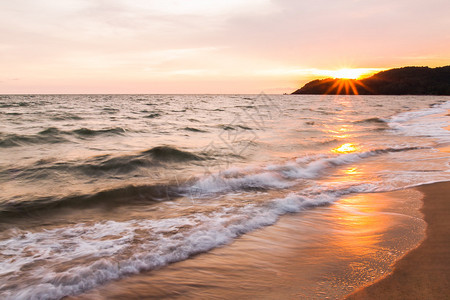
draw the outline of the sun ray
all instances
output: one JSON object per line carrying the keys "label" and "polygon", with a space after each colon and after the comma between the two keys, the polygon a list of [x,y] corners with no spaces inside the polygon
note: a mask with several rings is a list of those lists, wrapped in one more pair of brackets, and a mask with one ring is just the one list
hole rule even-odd
{"label": "sun ray", "polygon": [[369,87],[362,82],[358,80],[359,81],[355,81],[355,83],[363,88],[370,93],[375,94],[375,92]]}
{"label": "sun ray", "polygon": [[339,85],[339,81],[335,81],[335,82],[330,88],[329,87],[325,93],[326,94],[331,94],[331,93],[334,89],[335,88]]}
{"label": "sun ray", "polygon": [[338,89],[337,94],[340,95],[342,90],[344,87],[344,81],[342,79],[338,79],[339,85]]}
{"label": "sun ray", "polygon": [[349,86],[350,80],[344,80],[345,88],[346,95],[350,94],[349,93],[349,92],[350,84]]}
{"label": "sun ray", "polygon": [[367,93],[371,94],[375,94],[374,91],[360,80],[356,79],[339,79],[341,78],[331,79],[331,78],[327,80],[332,83],[324,93],[326,95],[332,94],[339,95],[354,95],[367,94]]}
{"label": "sun ray", "polygon": [[349,86],[350,86],[352,91],[354,95],[359,95],[358,91],[355,85],[355,81],[357,84],[357,81],[350,80],[349,82]]}

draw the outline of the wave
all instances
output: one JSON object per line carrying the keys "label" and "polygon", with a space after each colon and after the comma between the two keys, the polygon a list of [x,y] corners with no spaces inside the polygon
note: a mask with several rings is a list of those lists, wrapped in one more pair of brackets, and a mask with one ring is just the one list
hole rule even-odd
{"label": "wave", "polygon": [[[85,195],[76,195],[64,197],[44,197],[30,201],[18,201],[1,205],[0,215],[7,216],[19,216],[36,211],[46,211],[50,209],[69,207],[83,208],[97,206],[105,206],[114,207],[119,205],[148,203],[152,201],[162,201],[162,199],[173,199],[180,196],[187,196],[201,198],[216,194],[233,192],[278,189],[283,189],[291,187],[298,183],[297,179],[314,179],[323,175],[328,171],[338,166],[354,163],[369,157],[382,154],[417,150],[425,147],[405,147],[401,148],[393,148],[377,149],[360,153],[341,154],[334,156],[321,155],[302,157],[281,165],[269,165],[263,168],[233,168],[192,181],[184,183],[174,183],[168,182],[164,185],[152,186],[148,185],[136,186],[132,185]],[[107,156],[94,158],[99,164],[89,164],[73,166],[81,169],[91,176],[97,172],[119,171],[127,172],[143,165],[155,165],[154,161],[144,160],[145,156],[149,156],[160,161],[172,161],[201,160],[206,159],[194,154],[166,146],[158,146],[134,155],[111,158]],[[67,169],[68,165],[58,165],[58,168]],[[35,169],[32,173],[41,174]]]}
{"label": "wave", "polygon": [[119,127],[115,127],[113,128],[109,128],[97,130],[95,130],[87,128],[82,128],[71,131],[70,133],[82,136],[88,136],[107,135],[121,135],[125,133],[127,131],[123,128]]}
{"label": "wave", "polygon": [[194,132],[204,133],[207,132],[207,131],[199,129],[192,127],[186,127],[182,129],[184,130]]}
{"label": "wave", "polygon": [[390,122],[395,122],[393,123],[401,122],[405,122],[427,116],[436,114],[445,113],[447,109],[450,109],[450,101],[448,101],[443,103],[437,104],[438,103],[433,104],[430,108],[415,111],[411,111],[398,114],[392,117],[389,121]]}
{"label": "wave", "polygon": [[150,118],[150,119],[159,117],[162,115],[159,113],[153,113],[146,115],[145,118]]}
{"label": "wave", "polygon": [[115,173],[124,174],[129,173],[140,167],[148,167],[158,165],[158,164],[139,155],[123,155],[125,156],[113,157],[105,160],[98,163],[89,163],[79,166],[85,173],[89,174],[93,171],[108,172],[110,171]]}
{"label": "wave", "polygon": [[184,188],[185,195],[194,195],[199,198],[221,193],[232,192],[255,190],[282,189],[290,187],[296,184],[295,180],[302,179],[315,179],[325,174],[327,171],[339,166],[355,163],[365,158],[382,154],[409,151],[421,149],[427,149],[427,147],[404,147],[400,148],[391,148],[379,149],[358,153],[343,154],[332,156],[323,154],[315,156],[300,157],[295,161],[291,161],[281,165],[269,165],[263,168],[252,168],[240,169],[234,168],[215,174],[209,175],[200,179],[193,184]]}
{"label": "wave", "polygon": [[88,173],[92,171],[101,171],[103,172],[112,171],[116,173],[128,173],[138,168],[142,167],[161,166],[161,163],[199,161],[207,159],[210,157],[203,155],[202,156],[189,152],[180,150],[174,147],[166,146],[158,146],[135,154],[118,156],[117,157],[103,156],[88,160],[84,163],[78,166],[78,168],[84,170]]}
{"label": "wave", "polygon": [[320,145],[327,146],[325,145],[335,144],[339,142],[340,142],[339,139],[332,138],[330,139],[326,139],[321,141],[315,142],[315,145]]}
{"label": "wave", "polygon": [[6,148],[9,147],[14,147],[32,144],[48,144],[68,142],[67,136],[73,136],[82,138],[103,135],[120,135],[125,134],[126,130],[120,127],[102,129],[96,130],[85,128],[81,128],[70,131],[62,131],[55,127],[49,127],[33,135],[5,134],[0,135],[0,147]]}
{"label": "wave", "polygon": [[450,107],[450,101],[446,101],[446,102],[434,105],[430,108],[416,111],[401,113],[392,117],[389,121],[388,125],[393,129],[401,134],[408,136],[426,137],[430,137],[444,143],[450,142],[450,131],[444,128],[449,127],[448,117],[445,115]]}
{"label": "wave", "polygon": [[166,162],[171,162],[192,161],[197,161],[204,160],[205,158],[190,152],[184,151],[168,146],[158,146],[142,152],[142,154],[149,155],[156,160]]}
{"label": "wave", "polygon": [[44,130],[43,130],[38,133],[40,135],[67,135],[92,136],[106,134],[106,135],[111,134],[116,134],[120,135],[126,132],[125,128],[120,127],[108,128],[96,130],[87,128],[81,128],[70,131],[62,131],[55,127],[50,127]]}
{"label": "wave", "polygon": [[106,107],[102,108],[102,110],[103,111],[107,114],[115,114],[119,112],[120,110],[116,108],[110,107]]}
{"label": "wave", "polygon": [[102,178],[106,175],[123,175],[131,173],[141,168],[165,168],[164,163],[187,163],[191,161],[202,161],[208,159],[212,159],[214,153],[203,153],[200,155],[180,150],[176,148],[165,146],[159,146],[138,153],[118,156],[105,155],[93,157],[82,161],[70,161],[64,162],[44,161],[40,160],[33,164],[25,166],[20,168],[16,167],[12,169],[5,169],[0,172],[0,175],[4,175],[9,176],[9,174],[14,173],[16,179],[23,179],[32,181],[61,175],[61,173],[67,173],[73,176],[79,174],[95,178]]}
{"label": "wave", "polygon": [[3,134],[3,136],[0,136],[0,147],[4,148],[15,147],[31,144],[50,144],[68,142],[65,138],[61,136],[49,135],[45,133],[40,133],[36,135],[29,135],[7,134]]}
{"label": "wave", "polygon": [[384,119],[376,117],[371,117],[373,118],[369,118],[356,121],[352,122],[357,124],[364,123],[373,123],[384,124],[388,121]]}
{"label": "wave", "polygon": [[[34,103],[22,102],[12,102],[14,103],[6,102],[0,102],[0,108],[20,107],[24,107],[32,105]],[[0,99],[9,99],[11,98],[3,97]]]}
{"label": "wave", "polygon": [[80,209],[99,207],[110,209],[121,206],[132,205],[147,205],[168,200],[172,200],[180,196],[176,184],[167,183],[167,185],[144,185],[138,186],[130,185],[122,187],[110,189],[90,194],[78,195],[74,195],[63,197],[43,197],[27,201],[19,201],[3,203],[0,207],[0,218],[4,220],[12,218],[27,218],[35,216],[41,217],[46,214],[53,214],[55,210],[75,208]]}
{"label": "wave", "polygon": [[280,166],[275,165],[267,167],[268,170],[273,170],[279,172],[284,178],[293,179],[311,179],[316,178],[321,175],[328,169],[335,167],[357,162],[363,159],[374,156],[383,154],[416,150],[428,148],[426,147],[401,147],[399,148],[394,148],[376,149],[364,152],[356,153],[341,154],[333,157],[328,157],[325,155],[319,155],[315,158],[310,158],[313,160],[305,164],[305,159],[308,161],[309,157],[297,159],[295,164],[288,164]]}
{"label": "wave", "polygon": [[41,160],[31,165],[24,166],[20,168],[16,167],[12,169],[5,169],[0,172],[0,175],[7,175],[13,173],[16,179],[24,179],[30,181],[52,178],[54,176],[60,177],[62,173],[66,173],[72,176],[82,175],[101,179],[106,175],[124,175],[133,172],[140,168],[147,168],[161,165],[151,159],[138,154],[136,155],[125,155],[116,157],[112,157],[108,155],[100,156],[81,161],[56,162],[52,161],[43,161]]}
{"label": "wave", "polygon": [[73,120],[82,120],[83,118],[75,114],[71,113],[62,113],[55,116],[51,117],[51,119],[56,121]]}
{"label": "wave", "polygon": [[239,108],[246,109],[256,108],[255,107],[254,105],[253,105],[237,105],[233,107]]}
{"label": "wave", "polygon": [[224,130],[240,130],[238,129],[247,130],[253,130],[252,128],[247,126],[241,125],[231,125],[227,124],[229,125],[220,125],[219,127],[223,129]]}
{"label": "wave", "polygon": [[[229,243],[240,236],[256,229],[274,224],[282,215],[332,203],[344,195],[372,191],[375,187],[363,184],[335,190],[324,189],[321,193],[313,195],[291,194],[286,197],[271,200],[261,205],[249,204],[232,209],[222,207],[211,213],[199,212],[190,216],[152,220],[109,221],[92,224],[79,224],[67,227],[35,232],[24,231],[15,229],[10,232],[10,238],[2,242],[2,254],[15,252],[14,258],[5,255],[0,275],[21,271],[21,277],[9,276],[3,286],[16,286],[19,280],[26,280],[27,286],[19,288],[7,288],[0,292],[5,299],[17,299],[42,298],[55,299],[70,295],[75,295],[109,281],[145,271],[159,268],[168,264],[184,260],[192,256]],[[35,276],[34,260],[46,261],[48,267],[43,276]],[[55,264],[61,269],[64,265],[61,261],[67,262],[67,267],[58,271],[53,269]],[[86,258],[83,263],[72,263],[81,257]],[[27,256],[30,250],[34,255],[31,261]],[[138,247],[135,240],[139,240]],[[58,264],[51,263],[58,260]]]}
{"label": "wave", "polygon": [[48,128],[43,130],[38,133],[40,135],[55,135],[64,133],[64,132],[59,130],[58,128],[54,127],[50,127]]}

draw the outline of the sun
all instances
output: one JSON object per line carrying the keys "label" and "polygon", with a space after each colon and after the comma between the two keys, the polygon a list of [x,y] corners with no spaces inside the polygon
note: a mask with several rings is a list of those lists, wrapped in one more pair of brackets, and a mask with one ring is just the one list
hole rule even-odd
{"label": "sun", "polygon": [[344,68],[334,72],[334,78],[345,79],[357,79],[367,72],[366,70],[356,69]]}

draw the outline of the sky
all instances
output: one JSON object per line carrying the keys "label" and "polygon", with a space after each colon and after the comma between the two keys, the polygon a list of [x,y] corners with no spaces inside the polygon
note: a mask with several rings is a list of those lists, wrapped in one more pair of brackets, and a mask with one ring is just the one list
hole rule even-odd
{"label": "sky", "polygon": [[290,93],[312,79],[328,77],[335,71],[343,68],[374,72],[389,68],[407,66],[425,66],[436,67],[450,64],[450,0],[318,0],[314,1],[292,0],[18,0],[0,0],[0,94],[23,93],[182,93]]}

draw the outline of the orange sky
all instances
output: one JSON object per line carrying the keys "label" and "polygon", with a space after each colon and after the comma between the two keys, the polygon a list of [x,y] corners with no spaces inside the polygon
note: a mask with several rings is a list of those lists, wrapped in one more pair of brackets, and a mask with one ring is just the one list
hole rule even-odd
{"label": "orange sky", "polygon": [[439,66],[450,65],[450,0],[411,0],[407,1],[367,0],[323,0],[311,1],[289,0],[63,0],[15,0],[0,2],[0,93],[261,93],[276,93],[291,92],[309,80],[324,77],[336,70],[346,68],[367,68],[373,70],[410,65]]}

